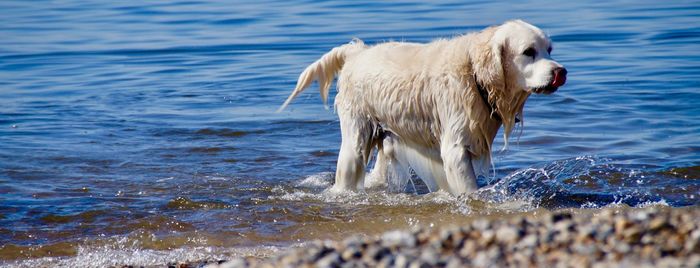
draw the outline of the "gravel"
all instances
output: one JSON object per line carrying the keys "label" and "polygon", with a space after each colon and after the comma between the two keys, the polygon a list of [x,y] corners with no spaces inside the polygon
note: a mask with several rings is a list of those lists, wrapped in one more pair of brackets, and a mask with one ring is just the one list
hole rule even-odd
{"label": "gravel", "polygon": [[649,207],[645,208],[611,208],[592,210],[539,211],[535,213],[497,218],[481,218],[458,227],[439,229],[416,229],[409,231],[392,231],[373,238],[351,237],[341,241],[317,241],[268,259],[243,258],[220,263],[208,264],[208,268],[257,267],[501,267],[505,266],[528,267],[660,267],[700,267],[700,207],[672,208]]}

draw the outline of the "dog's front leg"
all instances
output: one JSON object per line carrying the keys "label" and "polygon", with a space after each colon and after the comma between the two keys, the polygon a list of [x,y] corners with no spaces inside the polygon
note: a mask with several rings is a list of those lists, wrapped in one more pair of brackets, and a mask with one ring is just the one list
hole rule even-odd
{"label": "dog's front leg", "polygon": [[465,193],[469,193],[477,190],[476,177],[471,161],[471,155],[467,149],[467,145],[460,141],[464,139],[462,139],[451,137],[445,137],[441,143],[441,156],[443,163],[446,177],[449,187],[448,191],[452,194],[457,195]]}

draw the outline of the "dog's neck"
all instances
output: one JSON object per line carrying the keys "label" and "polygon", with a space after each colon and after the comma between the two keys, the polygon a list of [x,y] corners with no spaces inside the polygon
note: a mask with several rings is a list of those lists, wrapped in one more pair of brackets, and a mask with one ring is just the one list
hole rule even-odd
{"label": "dog's neck", "polygon": [[[495,103],[493,103],[489,102],[489,96],[488,92],[484,87],[479,81],[474,73],[473,78],[475,82],[476,86],[476,87],[480,97],[484,104],[488,109],[489,115],[495,120],[502,123],[502,119],[496,108],[497,108]],[[516,116],[515,121],[516,123],[520,122],[520,121]]]}

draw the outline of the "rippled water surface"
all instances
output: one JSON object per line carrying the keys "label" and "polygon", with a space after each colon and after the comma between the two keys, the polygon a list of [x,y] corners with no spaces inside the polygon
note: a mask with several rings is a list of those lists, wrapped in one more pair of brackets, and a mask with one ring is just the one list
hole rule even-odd
{"label": "rippled water surface", "polygon": [[[691,1],[595,1],[502,3],[450,1],[269,1],[240,2],[164,1],[0,1],[0,263],[29,266],[53,264],[76,265],[162,264],[174,261],[218,259],[244,255],[264,256],[282,248],[316,239],[334,239],[353,234],[373,234],[387,229],[454,224],[480,217],[558,208],[592,208],[619,204],[685,206],[700,204],[700,5]],[[471,196],[455,198],[443,193],[428,193],[417,179],[401,194],[374,187],[363,194],[333,196],[324,192],[332,183],[340,139],[337,115],[324,109],[314,86],[283,113],[273,113],[291,91],[301,70],[327,51],[356,37],[371,43],[398,40],[423,42],[476,30],[514,18],[522,18],[544,29],[555,40],[553,56],[570,70],[567,85],[551,96],[531,96],[525,108],[525,126],[515,146],[504,152],[495,152],[496,176],[480,180],[481,190]]]}

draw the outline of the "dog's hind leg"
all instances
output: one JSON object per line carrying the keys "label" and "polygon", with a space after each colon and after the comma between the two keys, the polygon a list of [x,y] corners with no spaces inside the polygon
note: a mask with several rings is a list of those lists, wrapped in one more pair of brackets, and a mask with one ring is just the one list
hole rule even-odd
{"label": "dog's hind leg", "polygon": [[335,192],[363,190],[364,186],[364,182],[365,170],[373,144],[372,141],[373,131],[372,124],[365,118],[361,116],[357,116],[348,111],[342,109],[338,109],[338,114],[340,119],[341,133],[342,141],[337,164],[335,183],[331,190]]}
{"label": "dog's hind leg", "polygon": [[404,192],[408,184],[411,180],[411,174],[409,164],[405,161],[400,161],[397,154],[401,153],[397,147],[398,143],[395,137],[389,134],[382,139],[382,151],[380,152],[384,160],[385,171],[387,184],[389,192]]}
{"label": "dog's hind leg", "polygon": [[[410,170],[412,169],[416,174],[426,185],[429,191],[435,191],[441,188],[447,188],[445,178],[443,167],[438,155],[437,158],[431,156],[429,151],[409,145],[403,142],[397,137],[388,134],[384,140],[384,151],[391,164],[389,171],[389,177],[394,185],[404,185],[411,181],[411,177]],[[439,187],[439,185],[444,185],[444,187]]]}
{"label": "dog's hind leg", "polygon": [[370,188],[381,186],[385,186],[387,182],[390,161],[388,157],[385,153],[382,144],[381,146],[382,141],[380,140],[376,146],[376,156],[373,168],[369,173],[366,178],[365,187]]}

